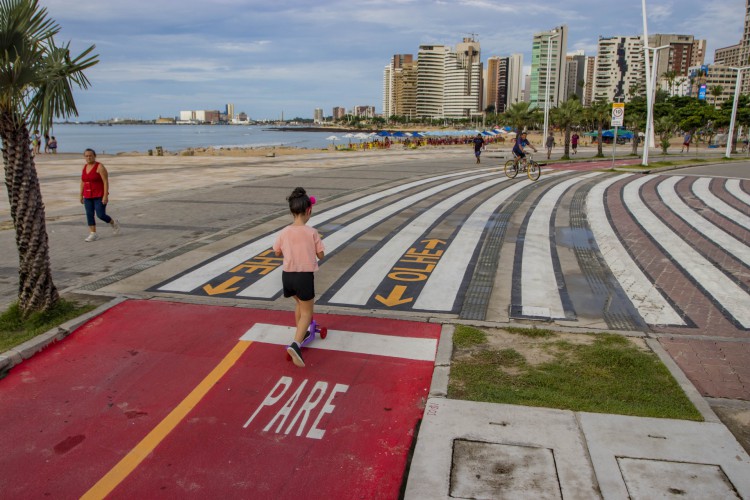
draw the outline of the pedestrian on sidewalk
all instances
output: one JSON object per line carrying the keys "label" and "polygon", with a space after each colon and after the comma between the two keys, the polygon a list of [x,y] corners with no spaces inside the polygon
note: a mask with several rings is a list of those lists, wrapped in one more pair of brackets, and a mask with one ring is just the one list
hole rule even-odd
{"label": "pedestrian on sidewalk", "polygon": [[280,231],[273,245],[275,256],[283,256],[282,284],[284,297],[293,297],[295,301],[295,314],[296,330],[293,342],[286,348],[295,365],[299,367],[305,366],[301,351],[301,345],[306,336],[310,334],[308,330],[312,320],[314,305],[314,273],[319,269],[318,260],[324,258],[324,245],[317,230],[306,225],[310,218],[314,199],[308,196],[303,188],[297,186],[287,199],[294,221]]}
{"label": "pedestrian on sidewalk", "polygon": [[691,139],[691,135],[690,132],[686,132],[683,139],[683,143],[681,151],[681,153],[685,151],[685,149],[688,154],[689,152],[690,143]]}
{"label": "pedestrian on sidewalk", "polygon": [[577,155],[577,149],[578,145],[579,137],[577,133],[574,133],[571,138],[572,153]]}
{"label": "pedestrian on sidewalk", "polygon": [[476,163],[479,164],[480,162],[480,156],[483,148],[485,144],[485,142],[480,132],[476,137],[472,139],[474,149],[474,153],[476,158]]}
{"label": "pedestrian on sidewalk", "polygon": [[115,235],[120,233],[120,224],[106,213],[106,207],[108,203],[109,190],[108,173],[104,165],[96,161],[96,154],[94,150],[89,148],[85,150],[84,155],[86,162],[83,168],[80,186],[80,201],[84,206],[90,233],[84,241],[89,242],[97,241],[98,237],[96,230],[95,214],[101,220],[111,225]]}
{"label": "pedestrian on sidewalk", "polygon": [[547,138],[545,143],[547,150],[547,159],[550,159],[552,150],[555,145],[555,141],[554,136],[552,132],[550,132]]}

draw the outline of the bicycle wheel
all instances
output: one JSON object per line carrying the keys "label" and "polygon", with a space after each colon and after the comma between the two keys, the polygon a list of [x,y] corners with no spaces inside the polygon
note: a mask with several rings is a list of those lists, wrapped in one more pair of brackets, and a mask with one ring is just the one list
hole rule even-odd
{"label": "bicycle wheel", "polygon": [[507,161],[504,167],[504,172],[507,177],[511,179],[515,178],[518,173],[518,166],[513,159]]}
{"label": "bicycle wheel", "polygon": [[539,165],[536,161],[530,160],[528,163],[527,174],[529,179],[536,181],[540,176],[541,170]]}

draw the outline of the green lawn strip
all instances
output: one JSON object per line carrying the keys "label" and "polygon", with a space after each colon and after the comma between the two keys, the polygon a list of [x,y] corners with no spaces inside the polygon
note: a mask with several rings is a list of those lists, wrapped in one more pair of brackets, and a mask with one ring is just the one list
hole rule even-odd
{"label": "green lawn strip", "polygon": [[[643,351],[621,335],[597,334],[591,344],[576,344],[556,339],[553,332],[547,331],[542,347],[554,356],[554,360],[533,366],[529,364],[521,353],[511,348],[495,350],[480,342],[473,342],[471,355],[452,361],[448,396],[452,398],[488,402],[637,416],[697,420],[703,419],[666,368],[654,353]],[[479,339],[478,334],[465,334],[463,326],[458,326],[454,337]],[[528,337],[537,334],[522,333]]]}
{"label": "green lawn strip", "polygon": [[57,326],[94,309],[96,306],[89,304],[81,304],[61,299],[53,308],[45,312],[31,314],[26,320],[22,319],[17,303],[12,305],[0,315],[0,352],[4,352],[24,342]]}

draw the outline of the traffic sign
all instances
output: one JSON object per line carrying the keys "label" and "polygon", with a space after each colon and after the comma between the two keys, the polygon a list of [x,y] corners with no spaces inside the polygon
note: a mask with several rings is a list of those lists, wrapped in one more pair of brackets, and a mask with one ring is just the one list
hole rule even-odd
{"label": "traffic sign", "polygon": [[612,105],[611,126],[615,127],[619,127],[623,126],[624,122],[624,109],[625,103],[613,103]]}

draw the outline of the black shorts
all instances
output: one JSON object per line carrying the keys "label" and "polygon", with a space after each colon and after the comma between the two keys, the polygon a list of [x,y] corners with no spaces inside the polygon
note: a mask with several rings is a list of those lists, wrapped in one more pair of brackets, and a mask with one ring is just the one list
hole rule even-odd
{"label": "black shorts", "polygon": [[525,158],[526,154],[522,151],[521,150],[513,149],[513,154],[518,157],[521,158]]}
{"label": "black shorts", "polygon": [[283,291],[284,297],[288,297],[297,296],[300,300],[305,301],[311,300],[315,298],[314,283],[314,272],[290,272],[282,271],[282,277]]}

